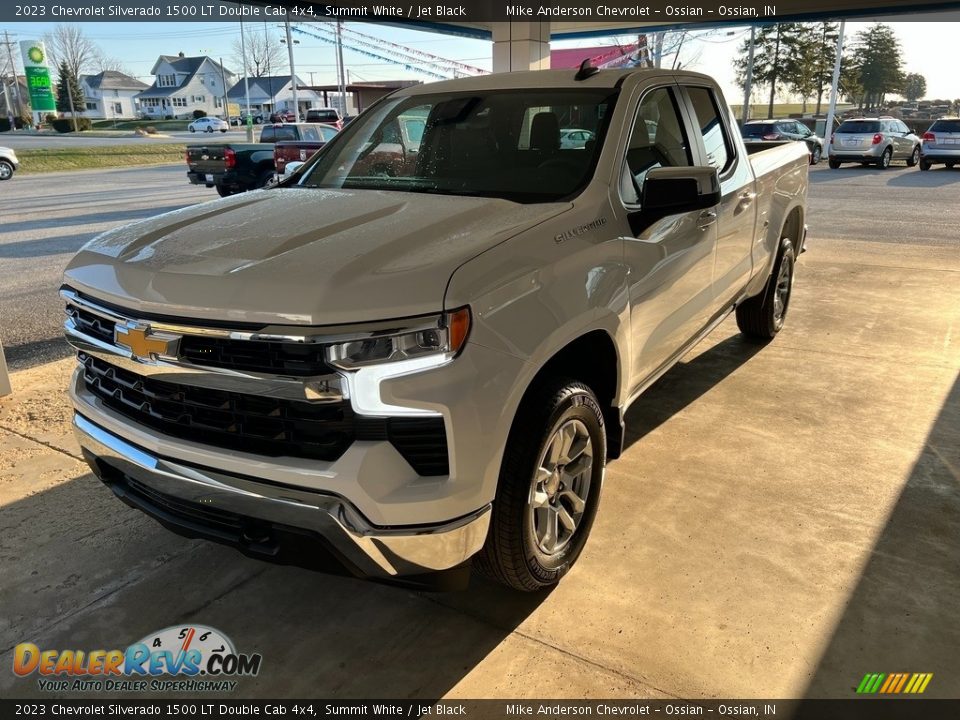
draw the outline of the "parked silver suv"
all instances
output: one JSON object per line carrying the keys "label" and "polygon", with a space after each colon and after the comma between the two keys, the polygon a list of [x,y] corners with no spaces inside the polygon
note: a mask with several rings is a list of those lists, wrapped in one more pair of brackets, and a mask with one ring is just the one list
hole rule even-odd
{"label": "parked silver suv", "polygon": [[891,117],[857,118],[844,121],[834,133],[829,152],[829,167],[836,170],[844,162],[859,162],[864,165],[873,164],[881,168],[888,168],[892,160],[906,160],[906,164],[911,167],[919,163],[921,151],[921,140],[902,121]]}
{"label": "parked silver suv", "polygon": [[953,168],[956,164],[960,164],[960,118],[941,118],[933,123],[923,137],[920,165],[920,169],[924,171],[929,170],[933,164],[944,163],[947,168]]}

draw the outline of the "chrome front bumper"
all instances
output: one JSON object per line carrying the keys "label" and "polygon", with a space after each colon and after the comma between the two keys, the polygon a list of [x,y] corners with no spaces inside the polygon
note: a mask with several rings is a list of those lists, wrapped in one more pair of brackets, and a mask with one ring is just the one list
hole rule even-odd
{"label": "chrome front bumper", "polygon": [[[74,428],[79,442],[96,473],[110,485],[112,477],[130,479],[156,493],[212,513],[220,512],[252,521],[311,532],[323,539],[356,575],[386,579],[429,574],[455,568],[479,551],[485,541],[490,519],[490,505],[467,516],[439,525],[388,528],[373,526],[347,501],[335,495],[298,489],[186,464],[157,456],[124,440],[77,413],[74,418]],[[260,538],[240,535],[233,544],[258,543]]]}

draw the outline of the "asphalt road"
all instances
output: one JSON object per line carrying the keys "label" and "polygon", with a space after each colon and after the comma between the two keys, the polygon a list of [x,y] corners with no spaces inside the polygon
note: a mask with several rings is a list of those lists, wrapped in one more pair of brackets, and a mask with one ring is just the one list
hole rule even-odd
{"label": "asphalt road", "polygon": [[26,367],[63,356],[68,351],[60,335],[62,307],[57,293],[63,269],[70,257],[87,241],[99,233],[116,226],[217,197],[216,191],[188,184],[183,165],[17,176],[0,187],[0,333],[8,362],[12,369]]}
{"label": "asphalt road", "polygon": [[[135,135],[132,131],[116,137],[96,137],[74,136],[70,134],[58,135],[37,135],[13,133],[0,134],[0,146],[10,147],[16,150],[75,147],[87,147],[125,145],[137,142],[189,142],[201,139],[223,142],[229,141],[238,142],[246,140],[245,128],[231,128],[227,133],[191,133],[187,131],[166,132],[162,137],[152,138],[145,138]],[[259,136],[260,127],[254,127],[255,138]]]}
{"label": "asphalt road", "polygon": [[[60,336],[62,316],[57,290],[64,264],[86,240],[111,227],[217,197],[214,191],[187,185],[181,165],[168,167],[20,176],[4,184],[0,196],[0,333],[11,368],[23,368],[65,355],[68,351]],[[824,163],[811,171],[808,217],[810,249],[815,252],[818,243],[834,240],[854,240],[873,243],[905,243],[944,247],[960,245],[957,234],[960,223],[960,169],[948,170],[940,166],[926,173],[900,164],[885,171],[853,165],[830,171]]]}

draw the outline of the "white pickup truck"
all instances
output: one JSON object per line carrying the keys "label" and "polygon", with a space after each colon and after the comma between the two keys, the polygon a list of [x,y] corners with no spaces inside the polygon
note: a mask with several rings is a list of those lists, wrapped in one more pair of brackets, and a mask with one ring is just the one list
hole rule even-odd
{"label": "white pickup truck", "polygon": [[[80,360],[71,387],[78,438],[91,467],[116,495],[181,534],[227,543],[254,557],[323,568],[340,567],[355,575],[435,588],[462,584],[472,565],[514,589],[533,590],[556,583],[577,561],[598,511],[605,464],[622,452],[624,412],[638,396],[732,311],[743,334],[767,340],[779,332],[788,309],[796,258],[805,240],[807,146],[796,142],[749,155],[720,92],[711,78],[690,72],[649,69],[498,74],[405,88],[375,104],[280,186],[182,209],[104,233],[81,249],[65,272],[66,334]],[[400,143],[398,125],[421,117],[423,134]],[[560,142],[568,129],[578,129],[578,143]]]}

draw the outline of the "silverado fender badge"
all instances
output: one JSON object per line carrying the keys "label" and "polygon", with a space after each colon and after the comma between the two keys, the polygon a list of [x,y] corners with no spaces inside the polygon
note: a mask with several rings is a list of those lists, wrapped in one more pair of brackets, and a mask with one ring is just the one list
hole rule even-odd
{"label": "silverado fender badge", "polygon": [[601,217],[591,222],[562,232],[554,236],[555,242],[560,243],[566,240],[575,238],[602,227],[607,223],[606,217]]}

